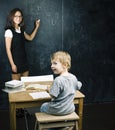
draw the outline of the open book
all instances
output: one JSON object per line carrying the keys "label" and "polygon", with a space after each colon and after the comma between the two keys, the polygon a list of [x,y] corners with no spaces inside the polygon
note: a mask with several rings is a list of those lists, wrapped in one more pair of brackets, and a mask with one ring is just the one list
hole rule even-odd
{"label": "open book", "polygon": [[29,93],[30,97],[31,95],[33,99],[46,98],[51,98],[50,94],[48,92],[44,91],[45,92],[37,92]]}
{"label": "open book", "polygon": [[26,86],[25,85],[26,90],[47,90],[47,87],[49,86],[45,85],[35,84],[30,84]]}
{"label": "open book", "polygon": [[33,76],[21,77],[21,81],[24,83],[26,90],[47,90],[47,87],[51,86],[51,85],[53,81],[54,80],[53,75],[43,75],[41,76]]}

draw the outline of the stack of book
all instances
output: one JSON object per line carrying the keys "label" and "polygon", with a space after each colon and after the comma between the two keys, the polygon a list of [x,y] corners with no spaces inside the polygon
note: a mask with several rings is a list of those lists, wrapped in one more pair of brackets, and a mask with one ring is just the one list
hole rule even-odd
{"label": "stack of book", "polygon": [[9,93],[13,92],[17,92],[22,91],[24,87],[24,83],[22,81],[16,80],[13,80],[5,82],[5,89],[2,90]]}
{"label": "stack of book", "polygon": [[15,88],[23,86],[23,82],[18,80],[10,80],[12,81],[5,82],[5,87],[11,88]]}

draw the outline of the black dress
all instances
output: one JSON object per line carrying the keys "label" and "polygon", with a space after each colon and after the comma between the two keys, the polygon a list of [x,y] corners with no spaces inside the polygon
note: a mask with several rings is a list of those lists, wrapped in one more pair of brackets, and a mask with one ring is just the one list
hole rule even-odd
{"label": "black dress", "polygon": [[16,74],[17,73],[21,73],[27,71],[28,71],[28,64],[26,52],[25,47],[25,42],[24,31],[21,30],[21,33],[17,33],[16,31],[12,29],[11,32],[12,30],[13,35],[11,47],[11,50],[13,58],[14,63],[17,67],[17,72],[16,73],[12,72],[12,73]]}

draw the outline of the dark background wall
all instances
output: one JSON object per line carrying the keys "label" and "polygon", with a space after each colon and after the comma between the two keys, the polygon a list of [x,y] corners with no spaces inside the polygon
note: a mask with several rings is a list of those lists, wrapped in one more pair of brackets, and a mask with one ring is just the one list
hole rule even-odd
{"label": "dark background wall", "polygon": [[[67,51],[71,54],[72,58],[72,65],[71,72],[74,73],[83,84],[81,91],[85,94],[85,103],[106,102],[115,102],[115,62],[114,58],[115,54],[115,10],[114,6],[115,4],[114,0],[86,0],[88,1],[82,0],[34,0],[30,1],[26,0],[21,1],[15,0],[9,1],[11,0],[5,0],[0,2],[0,13],[1,11],[0,18],[0,88],[2,89],[4,86],[4,82],[11,79],[10,72],[10,68],[6,54],[5,50],[4,37],[4,28],[7,15],[12,8],[18,7],[22,9],[24,13],[25,22],[27,26],[26,31],[29,33],[33,30],[34,24],[35,19],[40,18],[41,22],[39,30],[35,38],[32,42],[27,42],[26,46],[27,50],[28,58],[30,69],[30,76],[39,75],[45,75],[53,73],[50,69],[50,54],[58,50],[63,50]],[[0,97],[2,100],[1,106],[4,106],[5,97],[7,97],[7,94],[5,94],[1,91]]]}

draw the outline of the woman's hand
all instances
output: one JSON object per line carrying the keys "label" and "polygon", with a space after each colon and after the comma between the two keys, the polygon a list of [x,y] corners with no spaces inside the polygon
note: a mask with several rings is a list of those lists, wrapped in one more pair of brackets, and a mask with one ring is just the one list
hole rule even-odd
{"label": "woman's hand", "polygon": [[28,41],[32,41],[34,38],[40,25],[40,20],[41,19],[35,21],[35,27],[32,33],[30,34],[29,34],[25,32],[24,33],[25,39],[30,40]]}
{"label": "woman's hand", "polygon": [[12,70],[13,72],[17,72],[17,67],[14,63],[14,65],[12,65]]}
{"label": "woman's hand", "polygon": [[38,19],[38,21],[37,19],[35,23],[37,28],[39,28],[40,24],[40,19]]}

